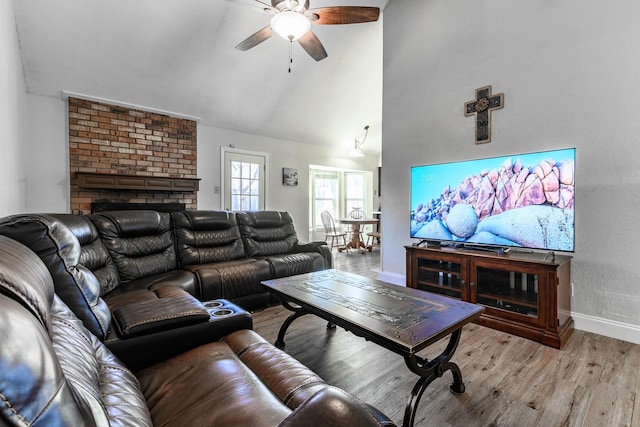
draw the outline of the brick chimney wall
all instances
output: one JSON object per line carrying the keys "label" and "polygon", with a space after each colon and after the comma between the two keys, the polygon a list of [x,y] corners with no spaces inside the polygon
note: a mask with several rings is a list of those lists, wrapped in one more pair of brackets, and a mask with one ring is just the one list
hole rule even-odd
{"label": "brick chimney wall", "polygon": [[90,214],[92,201],[106,201],[122,203],[183,203],[188,210],[197,208],[197,192],[175,192],[91,189],[78,188],[76,184],[76,172],[88,172],[112,174],[178,178],[197,178],[197,123],[192,120],[98,102],[69,97],[68,101],[71,186],[70,190],[71,212],[77,214]]}

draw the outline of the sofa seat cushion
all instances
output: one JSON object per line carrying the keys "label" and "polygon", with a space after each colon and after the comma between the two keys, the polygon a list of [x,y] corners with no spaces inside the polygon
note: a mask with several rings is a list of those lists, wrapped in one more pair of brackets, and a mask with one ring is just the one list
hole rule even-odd
{"label": "sofa seat cushion", "polygon": [[223,298],[234,301],[242,297],[254,294],[268,293],[259,282],[272,278],[272,274],[270,266],[266,260],[249,259],[238,260],[208,264],[195,265],[184,267],[186,271],[193,273],[197,279],[198,285],[202,293],[200,299],[204,301]]}
{"label": "sofa seat cushion", "polygon": [[323,256],[319,253],[291,253],[293,254],[271,255],[265,258],[271,267],[274,278],[281,278],[325,269],[325,262]]}
{"label": "sofa seat cushion", "polygon": [[[290,414],[291,410],[261,381],[261,377],[280,368],[274,364],[269,370],[261,372],[252,371],[225,342],[215,342],[189,351],[171,359],[141,371],[137,375],[149,408],[154,425],[169,427],[216,425],[225,426],[276,426]],[[240,331],[246,333],[251,331]]]}
{"label": "sofa seat cushion", "polygon": [[174,270],[168,272],[154,275],[139,279],[122,285],[103,296],[104,301],[107,303],[111,312],[121,306],[142,299],[155,297],[148,292],[154,293],[158,289],[166,285],[170,285],[183,290],[201,300],[200,290],[195,277],[192,273],[181,270]]}

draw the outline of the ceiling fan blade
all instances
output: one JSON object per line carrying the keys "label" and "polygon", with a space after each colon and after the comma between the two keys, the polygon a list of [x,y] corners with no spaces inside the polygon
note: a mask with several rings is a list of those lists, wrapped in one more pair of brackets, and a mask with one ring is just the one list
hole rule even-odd
{"label": "ceiling fan blade", "polygon": [[298,41],[302,47],[311,57],[317,61],[319,61],[327,57],[327,53],[322,44],[315,34],[310,30],[305,35],[298,39]]}
{"label": "ceiling fan blade", "polygon": [[351,24],[378,21],[380,10],[378,7],[343,6],[334,6],[332,7],[326,7],[310,10],[311,15],[310,18],[315,24],[323,25],[344,24]]}
{"label": "ceiling fan blade", "polygon": [[269,4],[259,0],[249,1],[251,0],[226,0],[229,2],[240,5],[246,7],[264,11],[266,13],[273,15],[279,12],[274,8]]}
{"label": "ceiling fan blade", "polygon": [[249,50],[257,45],[270,38],[274,33],[270,25],[258,31],[237,45],[235,49],[243,51]]}

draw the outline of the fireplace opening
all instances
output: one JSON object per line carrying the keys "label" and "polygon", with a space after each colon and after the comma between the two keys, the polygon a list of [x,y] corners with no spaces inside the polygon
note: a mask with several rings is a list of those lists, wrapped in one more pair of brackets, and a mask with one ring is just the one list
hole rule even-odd
{"label": "fireplace opening", "polygon": [[91,203],[91,213],[95,213],[118,210],[153,210],[161,212],[180,212],[185,210],[186,206],[184,203],[132,203],[124,202],[102,201],[96,201]]}

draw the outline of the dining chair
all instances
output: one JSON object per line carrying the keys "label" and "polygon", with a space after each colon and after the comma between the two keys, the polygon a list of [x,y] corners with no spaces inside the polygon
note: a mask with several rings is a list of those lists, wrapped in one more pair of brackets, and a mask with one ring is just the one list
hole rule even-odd
{"label": "dining chair", "polygon": [[366,248],[370,247],[372,248],[376,245],[376,241],[378,242],[378,246],[380,246],[381,242],[381,233],[377,231],[372,231],[367,233],[366,232],[367,236]]}
{"label": "dining chair", "polygon": [[[359,209],[355,209],[348,213],[348,218],[355,219],[363,219],[367,216],[366,215],[364,211]],[[359,232],[359,240],[363,242],[364,242],[363,235],[366,226],[361,224],[359,228],[358,226]],[[355,228],[352,224],[350,232],[351,230]]]}
{"label": "dining chair", "polygon": [[334,243],[338,243],[335,246],[339,248],[341,247],[339,243],[341,237],[343,241],[342,247],[346,248],[347,244],[346,239],[347,232],[336,229],[335,222],[330,212],[326,211],[321,212],[321,220],[323,224],[324,233],[325,241],[326,242],[328,238],[331,238],[330,249],[331,250],[333,249]]}

